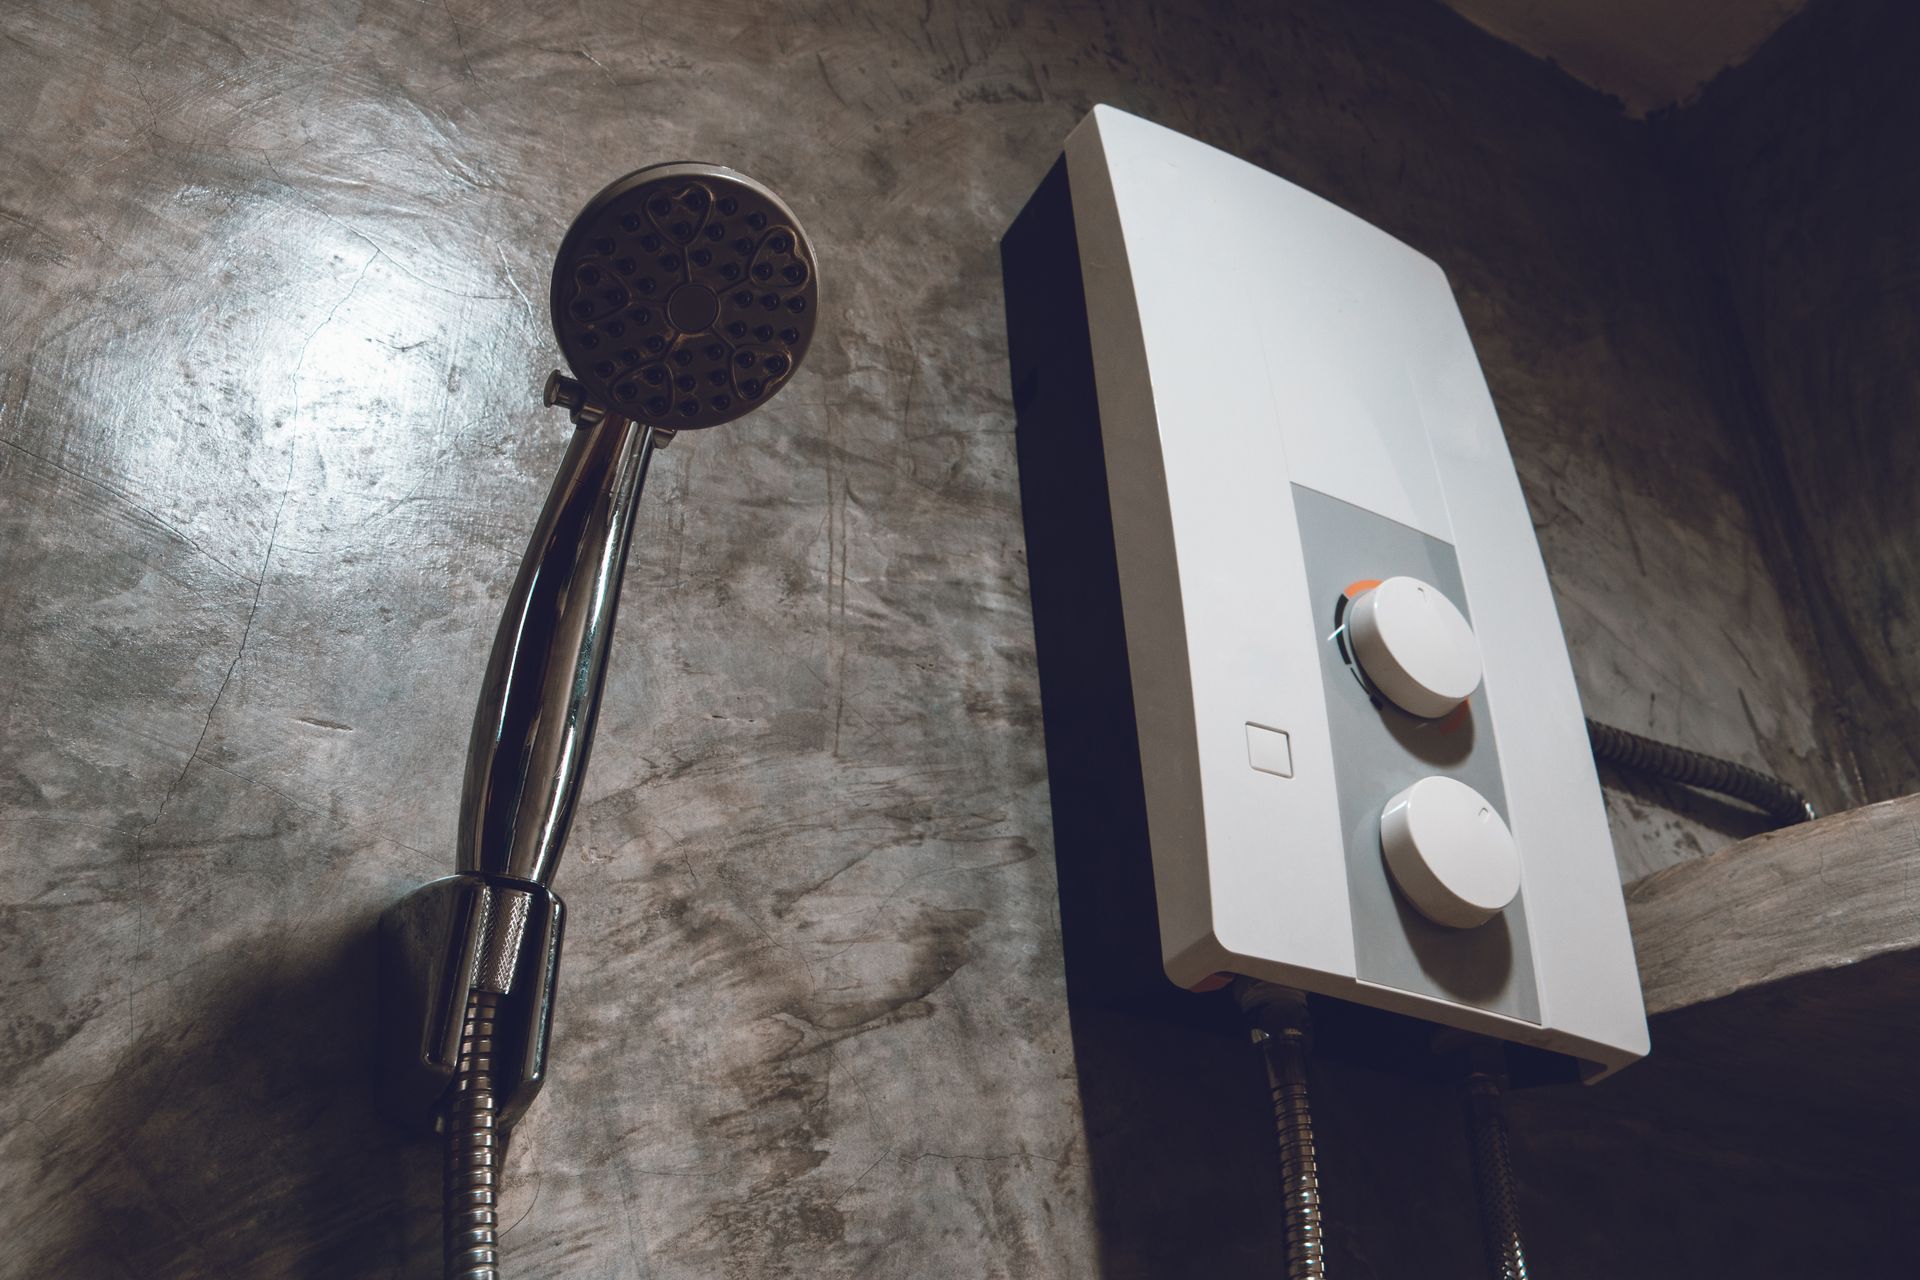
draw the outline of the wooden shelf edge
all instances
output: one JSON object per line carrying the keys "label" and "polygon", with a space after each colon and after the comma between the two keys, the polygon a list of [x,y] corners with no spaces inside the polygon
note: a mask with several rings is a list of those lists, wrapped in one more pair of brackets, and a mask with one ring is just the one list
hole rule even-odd
{"label": "wooden shelf edge", "polygon": [[1625,891],[1648,1014],[1663,1013],[1805,973],[1836,969],[1891,952],[1920,950],[1920,794],[1891,800],[1737,842],[1631,883]]}

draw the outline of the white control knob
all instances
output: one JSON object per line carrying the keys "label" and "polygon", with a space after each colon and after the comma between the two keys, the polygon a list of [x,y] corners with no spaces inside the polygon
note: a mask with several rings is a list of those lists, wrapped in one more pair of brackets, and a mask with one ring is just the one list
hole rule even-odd
{"label": "white control knob", "polygon": [[1480,649],[1465,615],[1437,588],[1413,577],[1399,576],[1384,580],[1352,601],[1346,627],[1356,660],[1372,684],[1393,703],[1415,716],[1441,718],[1469,697],[1479,685],[1482,672]]}
{"label": "white control knob", "polygon": [[1520,859],[1510,830],[1488,800],[1474,789],[1448,776],[1427,776],[1394,796],[1381,812],[1381,851],[1396,884],[1422,915],[1438,924],[1458,928],[1477,927],[1504,909],[1520,890]]}

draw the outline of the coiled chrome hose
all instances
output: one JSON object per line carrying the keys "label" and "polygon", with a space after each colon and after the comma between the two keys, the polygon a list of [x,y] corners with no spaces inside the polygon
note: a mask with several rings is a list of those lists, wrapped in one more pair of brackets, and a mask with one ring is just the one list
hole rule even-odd
{"label": "coiled chrome hose", "polygon": [[1466,1084],[1469,1136],[1473,1168],[1488,1262],[1488,1275],[1494,1280],[1527,1280],[1529,1275],[1522,1240],[1516,1187],[1512,1165],[1505,1104],[1506,1079],[1495,1070],[1477,1067],[1469,1072]]}
{"label": "coiled chrome hose", "polygon": [[1303,995],[1288,989],[1242,979],[1235,990],[1241,1006],[1253,1022],[1252,1041],[1262,1051],[1272,1102],[1282,1168],[1288,1280],[1325,1280],[1326,1252],[1316,1148],[1306,1071],[1312,1029]]}
{"label": "coiled chrome hose", "polygon": [[497,993],[474,990],[467,1007],[457,1068],[446,1115],[444,1182],[444,1280],[498,1280],[498,1196],[505,1135],[499,1128],[493,1073],[495,1018],[501,996]]}
{"label": "coiled chrome hose", "polygon": [[1799,791],[1779,779],[1734,762],[1653,740],[1588,718],[1586,724],[1594,757],[1603,762],[1735,798],[1762,810],[1780,826],[1794,825],[1818,817],[1812,806]]}

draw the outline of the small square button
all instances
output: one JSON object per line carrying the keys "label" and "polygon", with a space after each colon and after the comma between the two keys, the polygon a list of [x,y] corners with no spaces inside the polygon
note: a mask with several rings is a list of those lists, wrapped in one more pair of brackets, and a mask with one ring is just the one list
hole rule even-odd
{"label": "small square button", "polygon": [[1249,762],[1253,769],[1285,778],[1293,777],[1293,765],[1289,735],[1283,731],[1248,722],[1246,728],[1248,754]]}

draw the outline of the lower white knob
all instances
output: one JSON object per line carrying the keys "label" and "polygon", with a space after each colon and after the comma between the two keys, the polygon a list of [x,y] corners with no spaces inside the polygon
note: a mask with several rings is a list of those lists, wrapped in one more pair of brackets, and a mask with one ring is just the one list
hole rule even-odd
{"label": "lower white knob", "polygon": [[1484,923],[1511,903],[1520,889],[1520,859],[1511,831],[1489,801],[1473,788],[1446,776],[1426,776],[1390,799],[1382,811],[1380,823],[1382,854],[1396,884],[1420,913],[1439,925],[1468,929]]}

